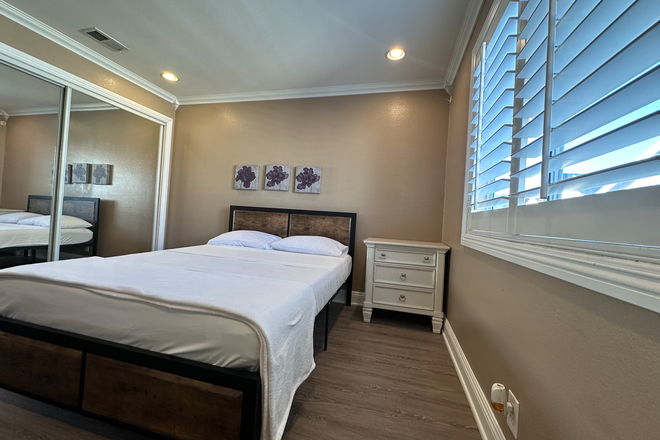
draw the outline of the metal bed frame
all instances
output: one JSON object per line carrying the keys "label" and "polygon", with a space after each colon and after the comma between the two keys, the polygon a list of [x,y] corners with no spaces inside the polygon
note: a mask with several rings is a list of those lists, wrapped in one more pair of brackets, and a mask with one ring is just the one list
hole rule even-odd
{"label": "metal bed frame", "polygon": [[[80,370],[79,391],[77,405],[65,404],[4,382],[0,361],[0,387],[19,393],[95,418],[139,431],[152,432],[133,424],[129,425],[118,419],[101,415],[85,410],[83,397],[85,390],[85,374],[88,355],[100,356],[132,365],[175,375],[242,392],[242,402],[239,439],[244,440],[254,440],[260,438],[261,426],[261,380],[259,372],[250,372],[219,367],[98,339],[16,320],[0,317],[0,331],[10,334],[82,352]],[[290,215],[294,214],[325,217],[340,217],[348,219],[349,254],[353,257],[355,242],[356,214],[341,212],[230,206],[229,231],[233,230],[235,215],[238,211],[245,211],[269,213],[285,213],[289,215],[288,234],[290,229]],[[324,350],[327,349],[329,305],[336,296],[339,290],[325,306],[325,327]],[[352,271],[346,283],[347,293],[346,305],[350,305],[352,282]],[[162,438],[175,438],[166,436],[158,435]],[[0,357],[4,354],[0,350]]]}

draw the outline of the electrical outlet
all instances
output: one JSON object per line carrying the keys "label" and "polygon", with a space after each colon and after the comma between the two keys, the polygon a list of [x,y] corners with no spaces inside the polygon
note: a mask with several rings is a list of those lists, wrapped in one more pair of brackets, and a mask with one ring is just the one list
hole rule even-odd
{"label": "electrical outlet", "polygon": [[507,424],[513,434],[514,438],[518,438],[519,417],[520,407],[520,403],[510,389],[508,393],[507,410],[507,414],[506,418],[507,420]]}

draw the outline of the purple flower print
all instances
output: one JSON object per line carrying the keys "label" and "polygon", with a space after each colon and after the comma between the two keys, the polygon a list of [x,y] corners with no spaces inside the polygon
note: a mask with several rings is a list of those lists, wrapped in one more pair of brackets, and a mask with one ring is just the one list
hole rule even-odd
{"label": "purple flower print", "polygon": [[266,174],[267,183],[266,184],[267,187],[273,187],[279,184],[289,178],[289,174],[283,170],[283,166],[273,166],[273,169]]}
{"label": "purple flower print", "polygon": [[106,182],[108,177],[108,175],[104,166],[102,165],[96,165],[92,174],[93,178],[94,178],[96,183]]}
{"label": "purple flower print", "polygon": [[296,181],[300,182],[297,186],[297,190],[303,190],[308,187],[311,187],[312,185],[320,180],[320,176],[317,174],[315,174],[313,168],[309,168],[305,167],[301,173],[296,176]]}
{"label": "purple flower print", "polygon": [[87,170],[85,164],[75,164],[75,166],[73,170],[73,174],[77,179],[78,181],[82,181],[86,179],[87,174]]}
{"label": "purple flower print", "polygon": [[236,175],[235,182],[242,181],[242,186],[246,188],[250,188],[252,181],[254,181],[256,177],[255,173],[252,170],[252,166],[244,166],[238,170]]}

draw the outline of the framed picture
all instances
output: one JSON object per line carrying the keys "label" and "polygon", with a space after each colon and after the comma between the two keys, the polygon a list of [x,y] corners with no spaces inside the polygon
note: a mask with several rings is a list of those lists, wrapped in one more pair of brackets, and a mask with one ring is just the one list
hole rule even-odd
{"label": "framed picture", "polygon": [[321,192],[322,167],[296,167],[295,186],[295,192],[300,193],[313,193],[317,194]]}
{"label": "framed picture", "polygon": [[92,164],[92,170],[91,179],[93,184],[100,185],[110,185],[110,164]]}
{"label": "framed picture", "polygon": [[259,174],[259,165],[236,165],[235,181],[234,185],[234,189],[241,190],[258,190]]}
{"label": "framed picture", "polygon": [[89,163],[73,163],[72,166],[72,183],[89,183]]}
{"label": "framed picture", "polygon": [[290,186],[290,165],[270,165],[266,165],[266,175],[264,189],[271,190],[288,191]]}

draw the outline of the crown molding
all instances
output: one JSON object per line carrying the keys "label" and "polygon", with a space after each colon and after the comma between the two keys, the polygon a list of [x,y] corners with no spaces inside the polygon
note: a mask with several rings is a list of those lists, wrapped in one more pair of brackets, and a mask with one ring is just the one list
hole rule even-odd
{"label": "crown molding", "polygon": [[0,42],[0,62],[61,87],[68,86],[91,97],[121,109],[125,110],[162,125],[173,123],[173,118],[162,114],[150,108],[129,99],[99,85],[86,80],[60,68],[51,65],[37,58],[4,43]]}
{"label": "crown molding", "polygon": [[[6,115],[7,117],[20,116],[28,116],[52,114],[59,114],[59,107],[54,106],[52,107],[47,107],[27,109],[12,112]],[[118,108],[109,104],[103,103],[93,103],[89,104],[71,105],[71,111],[73,112],[118,110]],[[1,110],[0,115],[2,115]]]}
{"label": "crown molding", "polygon": [[461,62],[466,50],[484,0],[470,0],[457,42],[454,49],[446,78],[446,82],[448,86],[452,86],[456,76]]}
{"label": "crown molding", "polygon": [[163,99],[176,105],[176,96],[168,92],[98,53],[84,45],[40,21],[19,9],[9,4],[3,0],[0,0],[0,13],[15,22],[48,39],[117,75],[131,82]]}
{"label": "crown molding", "polygon": [[424,80],[422,81],[405,81],[382,83],[374,83],[340,86],[336,86],[296,89],[290,89],[266,91],[229,93],[224,94],[189,96],[178,96],[179,105],[215,104],[221,103],[278,100],[352,95],[398,92],[444,89],[446,85],[445,80]]}

